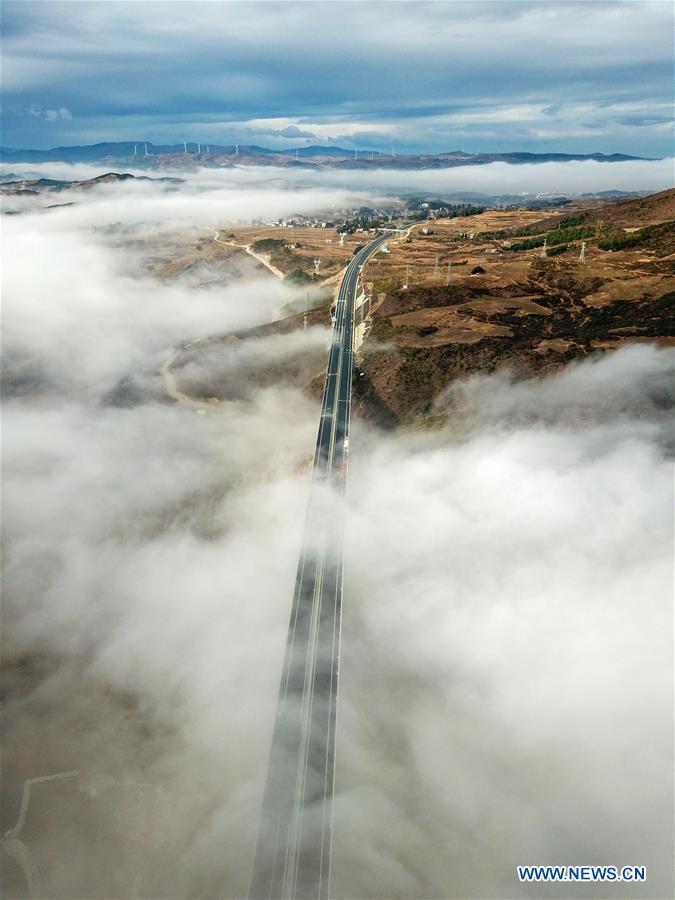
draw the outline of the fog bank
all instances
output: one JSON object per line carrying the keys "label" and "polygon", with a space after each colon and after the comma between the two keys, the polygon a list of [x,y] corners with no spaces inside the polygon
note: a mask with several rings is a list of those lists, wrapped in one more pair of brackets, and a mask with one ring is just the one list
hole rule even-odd
{"label": "fog bank", "polygon": [[[582,161],[511,164],[500,162],[451,168],[425,169],[322,169],[282,168],[270,166],[244,166],[229,168],[200,168],[195,171],[167,170],[150,171],[114,165],[113,170],[154,177],[172,175],[185,178],[189,186],[204,190],[259,189],[266,184],[267,209],[277,211],[283,196],[274,196],[273,187],[284,191],[284,185],[325,191],[325,208],[335,205],[358,204],[359,198],[381,192],[420,191],[431,193],[459,193],[476,192],[490,195],[551,193],[555,195],[589,193],[615,190],[655,192],[673,187],[673,161],[672,157],[656,160],[634,160],[606,163],[590,160]],[[35,175],[66,180],[92,178],[110,171],[111,166],[59,163],[7,164],[6,169],[25,177]],[[304,211],[307,207],[303,201],[308,195],[301,194],[292,201],[280,214]],[[250,194],[251,216],[264,214],[255,190]],[[335,191],[354,192],[357,196],[349,197]]]}
{"label": "fog bank", "polygon": [[[342,794],[336,806],[339,897],[539,897],[543,887],[518,885],[517,864],[646,864],[650,873],[646,885],[593,885],[593,895],[666,897],[672,893],[672,523],[672,353],[636,346],[538,381],[518,382],[503,376],[477,377],[453,387],[454,425],[436,433],[383,438],[361,430],[352,443],[351,503],[338,761]],[[547,896],[585,896],[582,886],[546,886]]]}
{"label": "fog bank", "polygon": [[[158,368],[175,349],[195,337],[225,336],[272,321],[295,294],[270,276],[196,289],[183,278],[167,284],[140,273],[138,252],[91,224],[97,206],[132,237],[141,217],[148,228],[166,229],[164,199],[152,192],[142,212],[122,190],[46,215],[24,214],[7,221],[3,265],[5,392],[3,418],[3,663],[5,671],[3,830],[15,827],[25,779],[72,772],[64,781],[35,784],[26,822],[4,861],[4,894],[25,897],[27,876],[39,897],[240,897],[246,894],[320,409],[298,383],[281,375],[264,387],[249,376],[254,366],[274,372],[294,355],[320,353],[325,331],[273,335],[239,343],[211,342],[184,373],[201,381],[246,378],[245,391],[203,414],[169,399]],[[671,412],[672,355],[641,345],[542,379],[520,383],[503,374],[456,383],[442,401],[453,413],[445,429],[385,435],[359,422],[352,433],[335,814],[334,894],[344,898],[541,897],[515,881],[516,863],[647,864],[650,876],[639,897],[672,894]],[[187,187],[193,223],[211,222],[218,204]],[[255,196],[231,187],[227,216],[245,216]],[[593,896],[637,896],[631,888],[593,886]],[[259,208],[281,209],[282,197],[260,188]],[[586,896],[567,887],[546,887],[551,896]],[[321,192],[307,197],[307,209],[325,202]]]}

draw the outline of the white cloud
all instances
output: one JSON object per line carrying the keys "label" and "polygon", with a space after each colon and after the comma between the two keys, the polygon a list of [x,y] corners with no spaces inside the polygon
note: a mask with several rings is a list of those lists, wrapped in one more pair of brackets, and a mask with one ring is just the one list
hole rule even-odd
{"label": "white cloud", "polygon": [[69,109],[63,107],[56,109],[44,109],[35,105],[31,105],[24,111],[30,116],[36,118],[43,118],[51,122],[63,120],[72,120],[73,116]]}
{"label": "white cloud", "polygon": [[[517,882],[516,864],[571,864],[582,861],[642,859],[650,873],[647,887],[612,885],[612,897],[669,896],[672,886],[670,827],[672,799],[672,590],[670,415],[662,403],[670,388],[671,352],[640,347],[539,380],[521,383],[502,376],[478,377],[456,388],[453,426],[440,432],[384,438],[361,428],[353,436],[343,654],[334,863],[337,897],[517,897],[529,895]],[[582,896],[574,885],[546,888],[555,897]]]}
{"label": "white cloud", "polygon": [[62,107],[58,109],[47,109],[44,114],[48,121],[66,120],[70,120],[73,118],[72,113],[67,109]]}
{"label": "white cloud", "polygon": [[[214,345],[181,373],[186,380],[228,378],[236,394],[210,416],[170,402],[158,370],[173,348],[191,338],[225,334],[272,320],[297,293],[270,276],[196,289],[184,278],[169,285],[139,274],[139,251],[133,238],[154,239],[166,225],[164,195],[151,189],[136,195],[113,190],[53,213],[28,213],[5,220],[3,268],[4,331],[3,492],[7,540],[3,584],[4,661],[13,674],[3,783],[18,792],[23,779],[63,769],[65,754],[83,774],[76,784],[76,817],[54,802],[48,788],[32,797],[47,836],[23,835],[45,892],[85,896],[104,883],[116,894],[120,882],[150,895],[192,895],[204,875],[207,895],[245,894],[248,871],[241,861],[252,848],[307,490],[318,408],[293,383],[275,376],[274,386],[239,385],[240,376],[309,366],[308,379],[328,346],[327,329]],[[277,191],[196,193],[188,187],[185,208],[204,231],[219,207],[221,219],[279,205]],[[54,661],[39,686],[48,708],[35,717],[32,690],[22,681],[20,659]],[[143,875],[134,859],[136,840],[165,848]],[[79,830],[78,815],[88,821],[63,867],[52,825],[68,841]],[[134,824],[110,834],[100,855],[88,839],[122,820]],[[293,198],[311,209],[327,196],[315,190]],[[224,871],[217,862],[221,840],[229,847]],[[139,705],[130,724],[124,697]],[[187,847],[184,828],[195,836]]]}
{"label": "white cloud", "polygon": [[[395,125],[379,122],[369,122],[350,118],[343,121],[336,119],[328,121],[315,121],[310,117],[302,117],[292,118],[282,117],[267,119],[253,119],[233,124],[239,134],[240,130],[261,134],[278,133],[282,130],[287,132],[286,136],[304,137],[309,136],[330,141],[337,141],[341,139],[351,140],[357,137],[373,134],[393,134]],[[292,132],[295,128],[301,133]],[[310,134],[305,134],[306,129]]]}

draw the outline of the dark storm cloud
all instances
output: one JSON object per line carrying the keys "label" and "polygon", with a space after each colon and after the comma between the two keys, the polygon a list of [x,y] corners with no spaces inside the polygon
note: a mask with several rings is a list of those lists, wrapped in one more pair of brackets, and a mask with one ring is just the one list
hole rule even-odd
{"label": "dark storm cloud", "polygon": [[[4,9],[4,52],[5,144],[42,146],[118,137],[223,140],[236,134],[244,139],[265,136],[278,147],[300,140],[349,140],[366,147],[376,139],[406,149],[532,149],[533,144],[561,149],[612,150],[657,154],[670,151],[667,126],[648,136],[626,117],[660,114],[671,99],[672,9],[662,2],[568,2],[309,3],[7,2]],[[68,109],[74,117],[41,120],[24,112],[34,106],[50,110]],[[599,126],[587,127],[589,104],[604,110]],[[453,116],[458,108],[474,114],[470,122]],[[512,107],[530,107],[525,119]]]}

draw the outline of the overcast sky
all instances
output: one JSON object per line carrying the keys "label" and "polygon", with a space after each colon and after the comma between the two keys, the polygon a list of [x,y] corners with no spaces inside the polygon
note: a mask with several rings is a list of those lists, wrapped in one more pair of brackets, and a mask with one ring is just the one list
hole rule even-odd
{"label": "overcast sky", "polygon": [[245,2],[42,2],[7,0],[3,4],[3,146],[38,148],[110,140],[237,142],[277,147],[301,146],[309,142],[413,151],[509,151],[619,152],[649,156],[671,155],[673,10],[670,2],[539,1],[533,2]]}

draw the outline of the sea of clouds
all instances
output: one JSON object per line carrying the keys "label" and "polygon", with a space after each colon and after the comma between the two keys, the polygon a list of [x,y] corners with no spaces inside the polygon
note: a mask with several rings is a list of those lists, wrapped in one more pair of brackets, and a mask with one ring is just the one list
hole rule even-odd
{"label": "sea of clouds", "polygon": [[[318,421],[318,404],[292,383],[257,388],[205,415],[167,398],[158,370],[182,342],[271,322],[295,295],[270,276],[196,289],[182,278],[168,284],[141,273],[133,236],[189,228],[205,236],[235,220],[324,210],[376,196],[393,182],[357,173],[352,184],[281,185],[268,169],[199,173],[173,192],[148,183],[104,187],[59,210],[27,210],[4,219],[3,294],[5,392],[3,415],[4,662],[6,687],[3,830],[14,827],[24,780],[61,772],[78,772],[62,782],[35,785],[26,825],[10,846],[6,896],[24,896],[26,878],[36,897],[240,897],[246,895]],[[449,388],[453,424],[432,432],[381,433],[366,423],[355,423],[351,451],[335,812],[334,895],[347,898],[538,897],[542,889],[517,883],[516,864],[646,864],[649,878],[642,887],[594,885],[593,896],[662,897],[672,894],[672,614],[670,353],[643,344],[527,383],[505,374],[478,376]],[[232,377],[257,354],[261,367],[281,365],[302,343],[293,333],[209,352],[203,360]],[[306,337],[307,352],[317,353],[328,339],[319,328]],[[110,398],[132,378],[136,400],[119,404]],[[566,885],[545,889],[552,896],[587,896]]]}
{"label": "sea of clouds", "polygon": [[[227,168],[198,168],[188,173],[127,168],[123,170],[135,175],[177,175],[185,178],[192,188],[206,190],[213,203],[209,207],[206,196],[201,199],[204,212],[226,200],[220,215],[253,218],[270,209],[281,210],[280,215],[311,210],[317,188],[325,191],[324,206],[341,205],[345,199],[359,200],[358,193],[373,199],[373,194],[418,191],[447,194],[480,193],[495,195],[548,193],[553,195],[592,193],[607,191],[660,191],[673,187],[673,158],[604,162],[592,160],[514,164],[499,162],[442,169],[401,170],[384,168],[341,170],[242,166]],[[9,164],[5,167],[21,178],[42,177],[67,180],[92,178],[110,171],[109,165],[54,162]],[[186,215],[188,191],[182,191],[166,209],[177,214]],[[232,204],[227,202],[227,189],[247,189],[247,201],[242,207],[239,203],[241,196],[231,195]],[[287,193],[290,188],[298,192],[291,203]],[[347,199],[344,192],[356,192],[357,196]]]}

